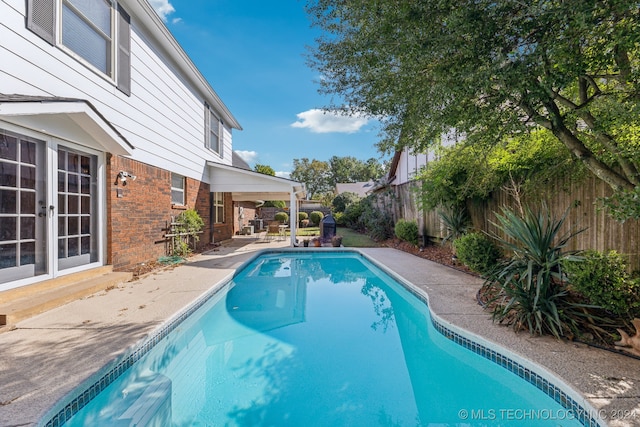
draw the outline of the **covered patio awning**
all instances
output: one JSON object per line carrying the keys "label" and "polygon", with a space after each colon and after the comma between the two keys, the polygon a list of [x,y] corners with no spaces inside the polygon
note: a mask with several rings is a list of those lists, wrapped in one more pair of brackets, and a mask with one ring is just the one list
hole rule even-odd
{"label": "covered patio awning", "polygon": [[25,127],[38,130],[62,139],[81,143],[98,150],[120,155],[131,155],[134,147],[126,139],[89,101],[80,99],[55,97],[20,95],[10,95],[0,94],[0,119]]}
{"label": "covered patio awning", "polygon": [[[213,162],[207,162],[210,169],[211,183],[211,191],[231,193],[233,201],[247,201],[290,200],[290,218],[297,218],[298,212],[297,201],[306,199],[306,190],[304,184],[288,179],[268,175],[245,169]],[[297,221],[293,220],[290,222],[291,232],[291,245],[293,246],[295,242],[296,227]]]}

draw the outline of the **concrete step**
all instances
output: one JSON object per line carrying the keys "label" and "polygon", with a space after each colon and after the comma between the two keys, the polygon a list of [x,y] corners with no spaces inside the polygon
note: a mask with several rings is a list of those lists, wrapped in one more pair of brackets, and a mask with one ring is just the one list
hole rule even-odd
{"label": "concrete step", "polygon": [[0,325],[3,329],[20,321],[76,300],[121,284],[130,280],[133,275],[129,272],[113,272],[111,266],[106,266],[77,273],[6,291],[0,292]]}

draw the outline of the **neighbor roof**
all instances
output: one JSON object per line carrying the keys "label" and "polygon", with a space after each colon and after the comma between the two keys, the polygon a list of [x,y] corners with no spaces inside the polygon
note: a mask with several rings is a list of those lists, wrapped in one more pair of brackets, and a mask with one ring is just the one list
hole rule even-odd
{"label": "neighbor roof", "polygon": [[336,190],[337,194],[348,192],[354,193],[361,197],[364,197],[373,189],[374,183],[372,180],[367,182],[347,183],[336,183]]}

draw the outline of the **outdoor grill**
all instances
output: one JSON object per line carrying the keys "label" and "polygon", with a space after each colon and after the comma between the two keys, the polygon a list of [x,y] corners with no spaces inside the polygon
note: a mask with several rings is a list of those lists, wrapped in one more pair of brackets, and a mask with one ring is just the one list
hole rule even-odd
{"label": "outdoor grill", "polygon": [[336,235],[336,229],[337,225],[335,220],[331,214],[329,214],[323,218],[320,223],[320,236],[323,241],[328,241]]}

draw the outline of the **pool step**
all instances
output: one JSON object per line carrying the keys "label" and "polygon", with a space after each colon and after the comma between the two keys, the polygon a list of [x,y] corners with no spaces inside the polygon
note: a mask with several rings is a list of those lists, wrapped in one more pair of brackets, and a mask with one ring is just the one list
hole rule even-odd
{"label": "pool step", "polygon": [[[134,427],[138,426],[171,427],[172,423],[171,397],[172,387],[172,383],[169,378],[158,373],[148,384],[144,384],[143,392],[132,401],[126,397],[121,401],[120,406],[126,407],[124,411],[116,420],[108,419],[108,424],[113,427]],[[118,408],[113,411],[118,414]],[[142,384],[136,384],[139,388]]]}
{"label": "pool step", "polygon": [[9,329],[11,325],[36,315],[111,287],[115,287],[132,279],[132,273],[124,272],[113,272],[111,265],[93,269],[60,277],[34,284],[0,292],[0,332]]}

